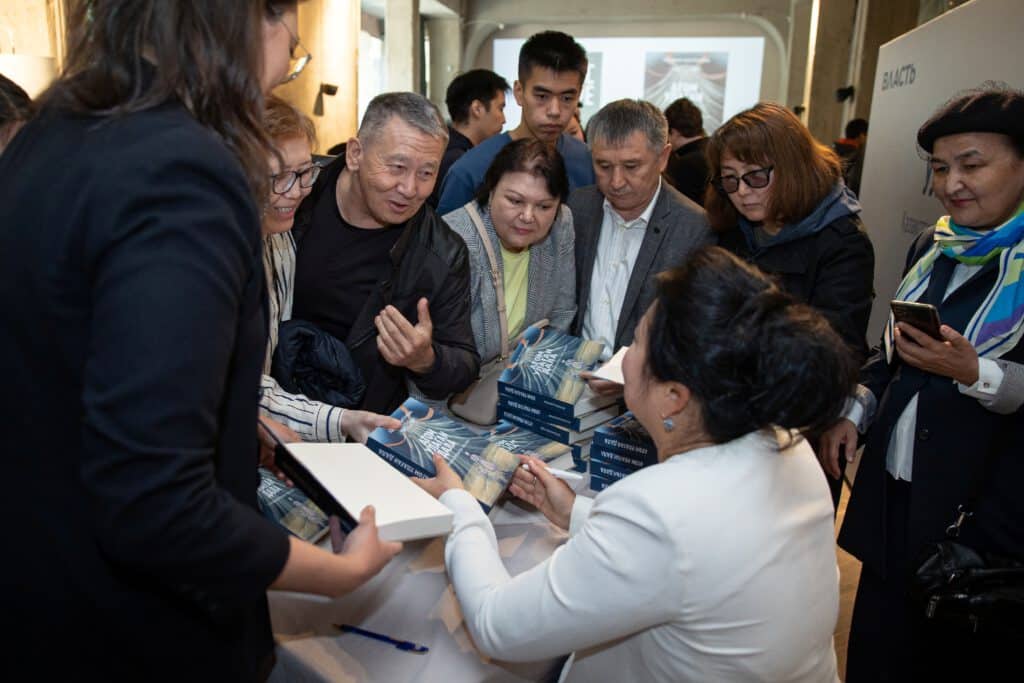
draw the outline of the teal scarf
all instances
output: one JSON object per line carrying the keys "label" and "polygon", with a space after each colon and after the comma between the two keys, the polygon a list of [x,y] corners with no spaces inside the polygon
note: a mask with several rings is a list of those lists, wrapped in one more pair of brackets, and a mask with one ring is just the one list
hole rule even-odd
{"label": "teal scarf", "polygon": [[[935,261],[941,253],[966,265],[981,265],[998,258],[999,274],[995,284],[968,324],[963,334],[974,347],[980,357],[997,358],[1016,346],[1024,334],[1024,209],[1023,202],[1011,218],[993,230],[977,231],[957,225],[946,215],[936,223],[933,245],[906,274],[895,295],[896,299],[917,301],[926,291]],[[884,335],[885,348],[888,359],[892,359],[894,319],[891,313]]]}

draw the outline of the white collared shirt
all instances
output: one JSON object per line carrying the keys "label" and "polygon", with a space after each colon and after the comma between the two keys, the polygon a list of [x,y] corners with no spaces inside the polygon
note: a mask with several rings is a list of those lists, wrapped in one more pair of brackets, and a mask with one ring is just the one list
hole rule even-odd
{"label": "white collared shirt", "polygon": [[638,218],[626,222],[615,210],[606,198],[603,203],[603,218],[593,267],[589,297],[583,323],[582,334],[584,338],[604,343],[605,347],[601,358],[606,361],[615,352],[615,339],[619,318],[631,275],[655,205],[662,189],[660,178],[658,187],[651,200]]}
{"label": "white collared shirt", "polygon": [[[917,430],[917,410],[919,394],[915,394],[907,404],[893,428],[887,447],[886,466],[888,473],[896,479],[911,482],[912,477],[915,437]],[[954,381],[961,393],[979,400],[982,406],[989,406],[1001,387],[1004,376],[1003,371],[995,361],[987,358],[978,357],[979,375],[974,385],[967,386]],[[855,424],[860,432],[864,433],[873,419],[878,400],[866,388],[858,386],[859,398],[849,403],[845,416]],[[980,270],[982,266],[959,263],[955,266],[944,296],[943,301]]]}

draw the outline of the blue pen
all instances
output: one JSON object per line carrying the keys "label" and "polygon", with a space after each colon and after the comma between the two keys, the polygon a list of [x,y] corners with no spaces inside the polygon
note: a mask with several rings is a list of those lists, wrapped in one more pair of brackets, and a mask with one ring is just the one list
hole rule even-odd
{"label": "blue pen", "polygon": [[402,641],[352,625],[346,624],[335,624],[334,626],[343,632],[352,633],[390,644],[403,651],[420,654],[428,652],[429,648],[425,646],[418,645],[409,641]]}

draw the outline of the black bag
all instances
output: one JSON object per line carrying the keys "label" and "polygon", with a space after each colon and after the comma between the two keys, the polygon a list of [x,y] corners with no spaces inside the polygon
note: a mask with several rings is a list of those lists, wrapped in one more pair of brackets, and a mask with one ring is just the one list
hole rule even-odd
{"label": "black bag", "polygon": [[910,595],[922,605],[926,618],[950,628],[1000,636],[1024,637],[1024,562],[990,553],[981,553],[957,540],[964,522],[972,516],[981,491],[997,454],[991,451],[974,474],[967,503],[958,507],[956,519],[946,530],[947,539],[927,545],[923,557],[912,578]]}
{"label": "black bag", "polygon": [[989,554],[982,555],[967,545],[951,540],[930,544],[925,558],[916,571],[913,586],[916,597],[924,606],[925,616],[953,627],[981,633],[1015,634],[1024,638],[1024,566],[1021,562]]}

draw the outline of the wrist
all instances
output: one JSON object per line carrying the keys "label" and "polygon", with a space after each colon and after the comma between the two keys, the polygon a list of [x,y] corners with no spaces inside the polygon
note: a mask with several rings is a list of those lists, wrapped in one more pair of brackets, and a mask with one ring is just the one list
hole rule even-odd
{"label": "wrist", "polygon": [[421,362],[409,366],[409,370],[419,375],[423,375],[433,370],[437,360],[437,356],[435,352],[432,343],[427,349]]}
{"label": "wrist", "polygon": [[979,367],[977,359],[975,359],[968,371],[960,377],[956,378],[958,382],[967,387],[971,387],[977,383],[979,378]]}

